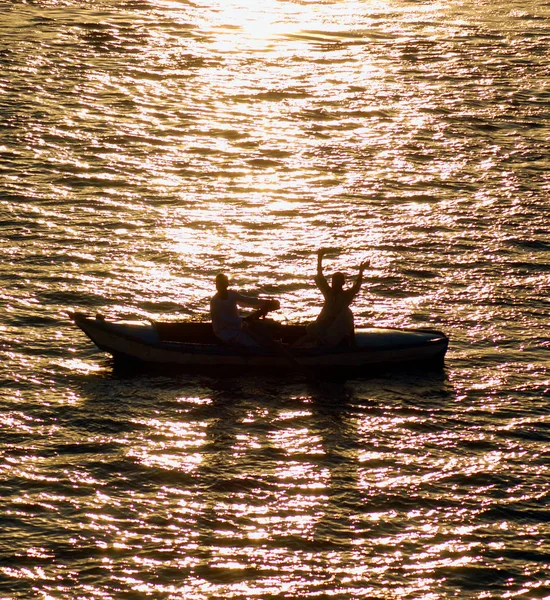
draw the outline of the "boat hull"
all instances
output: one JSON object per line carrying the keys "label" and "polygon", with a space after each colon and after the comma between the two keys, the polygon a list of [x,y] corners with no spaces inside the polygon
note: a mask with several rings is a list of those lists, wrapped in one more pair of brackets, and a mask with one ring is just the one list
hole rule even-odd
{"label": "boat hull", "polygon": [[[413,365],[427,368],[442,367],[449,340],[443,333],[430,330],[407,330],[374,328],[357,330],[356,345],[352,347],[324,348],[293,348],[289,344],[277,343],[269,350],[228,347],[215,343],[208,323],[173,324],[159,323],[117,323],[79,313],[71,313],[71,317],[75,324],[93,341],[98,348],[112,355],[117,366],[130,366],[138,364],[181,370],[207,372],[264,370],[318,372],[324,373],[343,372],[371,372],[382,367]],[[282,339],[292,340],[303,333],[303,326],[279,326]]]}

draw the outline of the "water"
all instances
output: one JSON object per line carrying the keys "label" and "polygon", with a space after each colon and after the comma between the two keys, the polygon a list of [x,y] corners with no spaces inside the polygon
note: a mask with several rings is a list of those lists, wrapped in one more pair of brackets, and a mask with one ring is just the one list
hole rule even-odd
{"label": "water", "polygon": [[[1,498],[0,591],[2,598],[187,598],[412,598],[550,598],[550,533],[548,513],[549,369],[548,295],[550,258],[548,203],[550,4],[530,2],[414,2],[180,1],[78,2],[69,0],[0,4],[0,205],[3,261],[0,265]],[[105,356],[68,322],[67,310],[101,311],[113,318],[204,318],[217,271],[229,272],[237,289],[274,295],[281,300],[280,320],[307,321],[319,312],[320,297],[312,283],[316,249],[323,244],[342,248],[325,266],[352,274],[363,258],[373,263],[354,309],[358,324],[438,327],[452,337],[446,367],[441,374],[394,373],[343,382],[310,382],[300,377],[118,376]]]}

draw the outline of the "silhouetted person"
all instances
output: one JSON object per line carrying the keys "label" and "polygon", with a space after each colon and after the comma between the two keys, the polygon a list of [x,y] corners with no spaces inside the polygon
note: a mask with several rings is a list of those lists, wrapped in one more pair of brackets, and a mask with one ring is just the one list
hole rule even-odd
{"label": "silhouetted person", "polygon": [[342,272],[333,273],[331,286],[323,274],[322,257],[330,251],[323,248],[317,252],[317,273],[314,280],[324,297],[324,304],[320,314],[314,322],[307,327],[307,334],[295,343],[299,346],[319,345],[328,346],[336,346],[342,343],[353,345],[354,341],[354,326],[353,313],[349,307],[360,290],[363,277],[363,272],[369,265],[368,261],[362,263],[359,268],[359,273],[353,286],[347,289],[343,287],[346,280],[345,276]]}
{"label": "silhouetted person", "polygon": [[215,279],[217,292],[210,301],[210,309],[213,329],[216,336],[225,343],[250,347],[258,347],[269,344],[269,340],[266,336],[264,328],[254,326],[254,322],[248,323],[239,315],[238,306],[256,307],[267,311],[279,308],[279,301],[270,299],[266,300],[249,297],[229,289],[229,280],[225,274],[218,274]]}

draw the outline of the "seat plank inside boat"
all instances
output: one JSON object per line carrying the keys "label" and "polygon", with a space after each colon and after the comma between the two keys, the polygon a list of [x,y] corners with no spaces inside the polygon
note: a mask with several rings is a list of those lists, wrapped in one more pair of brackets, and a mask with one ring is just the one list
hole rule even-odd
{"label": "seat plank inside boat", "polygon": [[154,322],[160,341],[165,342],[175,342],[205,344],[215,344],[219,343],[219,339],[215,336],[210,323],[192,322]]}
{"label": "seat plank inside boat", "polygon": [[[155,322],[154,324],[160,341],[165,342],[173,342],[203,344],[219,344],[220,342],[213,332],[211,323],[207,322]],[[283,325],[276,322],[270,322],[269,324],[272,330],[273,338],[278,341],[287,344],[291,344],[305,334],[305,326],[299,325]]]}

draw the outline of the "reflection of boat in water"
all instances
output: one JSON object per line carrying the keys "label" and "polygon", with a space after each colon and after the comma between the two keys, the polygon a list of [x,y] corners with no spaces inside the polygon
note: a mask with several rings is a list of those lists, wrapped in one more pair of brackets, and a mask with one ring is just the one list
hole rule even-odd
{"label": "reflection of boat in water", "polygon": [[270,320],[276,342],[272,348],[250,348],[222,345],[213,334],[211,324],[206,322],[115,322],[77,312],[70,314],[71,319],[98,347],[113,356],[116,364],[139,363],[188,370],[244,370],[267,369],[290,371],[304,370],[324,373],[344,371],[370,372],[381,367],[412,365],[429,368],[441,367],[448,345],[448,337],[441,332],[425,329],[366,328],[356,330],[355,346],[302,348],[292,347],[292,343],[304,335],[305,325],[283,325]]}

